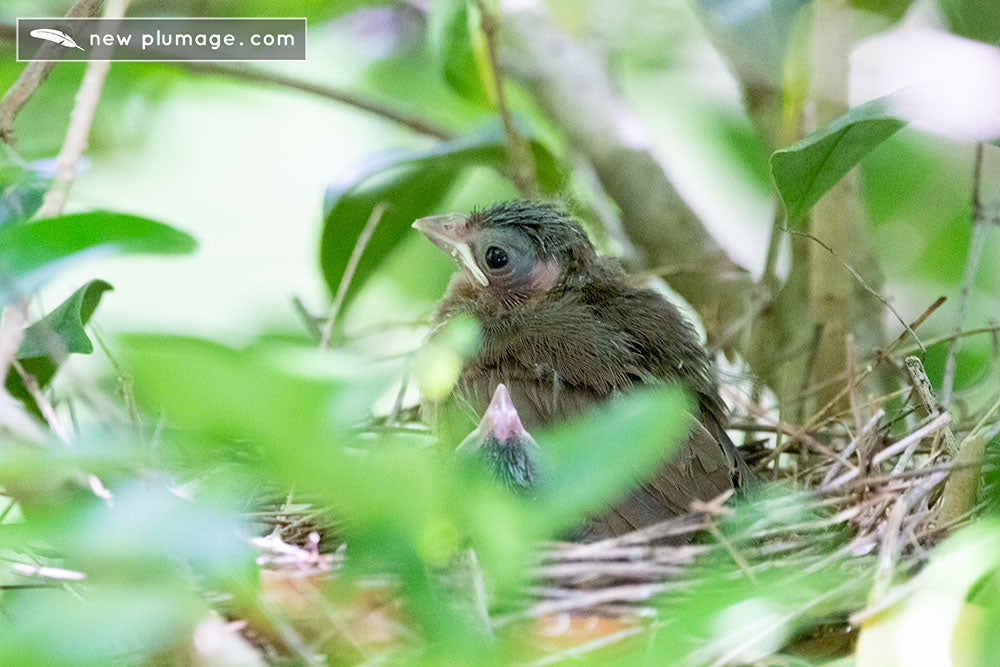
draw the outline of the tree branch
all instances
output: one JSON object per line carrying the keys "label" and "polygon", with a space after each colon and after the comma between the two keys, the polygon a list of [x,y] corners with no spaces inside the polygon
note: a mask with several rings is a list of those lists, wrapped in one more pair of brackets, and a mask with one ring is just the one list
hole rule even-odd
{"label": "tree branch", "polygon": [[348,91],[326,85],[309,82],[258,67],[220,62],[180,62],[171,64],[190,73],[201,75],[212,75],[264,85],[274,85],[304,92],[348,105],[403,126],[417,133],[443,140],[451,139],[454,135],[451,131],[418,116],[392,108],[382,103]]}
{"label": "tree branch", "polygon": [[635,117],[614,88],[604,63],[594,54],[552,25],[545,17],[528,9],[506,13],[501,34],[501,58],[507,71],[527,87],[549,118],[566,132],[572,145],[591,163],[606,192],[619,205],[626,234],[645,255],[646,266],[675,265],[681,257],[686,268],[670,276],[670,284],[699,312],[712,342],[742,318],[753,300],[754,286],[748,272],[730,259],[679,195],[651,148],[651,143]]}
{"label": "tree branch", "polygon": [[[55,177],[38,213],[38,217],[44,218],[60,215],[63,210],[76,175],[79,162],[86,148],[93,119],[106,76],[111,66],[111,61],[94,59],[89,62],[76,97],[65,139],[57,159]],[[105,18],[120,19],[127,9],[130,0],[111,0],[105,13]]]}
{"label": "tree branch", "polygon": [[[26,65],[17,79],[6,92],[0,102],[0,139],[9,145],[14,146],[13,124],[17,116],[27,103],[36,90],[47,78],[58,62],[52,61],[33,60]],[[65,16],[69,18],[92,17],[100,11],[104,0],[79,0],[70,9]],[[57,50],[54,44],[45,44],[40,51],[38,57],[47,58],[56,54]]]}
{"label": "tree branch", "polygon": [[528,142],[515,126],[507,103],[504,85],[504,74],[498,54],[498,19],[486,5],[485,0],[475,0],[480,14],[480,25],[486,44],[487,55],[493,80],[497,109],[501,119],[508,155],[510,176],[521,196],[528,199],[533,199],[539,196],[534,159]]}

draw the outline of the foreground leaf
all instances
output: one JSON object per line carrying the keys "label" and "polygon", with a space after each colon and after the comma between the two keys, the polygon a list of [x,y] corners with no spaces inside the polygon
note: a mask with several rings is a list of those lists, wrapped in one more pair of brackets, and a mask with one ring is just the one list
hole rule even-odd
{"label": "foreground leaf", "polygon": [[586,515],[607,508],[639,479],[656,469],[661,461],[669,457],[687,434],[691,418],[687,410],[688,402],[682,390],[674,385],[653,390],[637,391],[607,404],[577,419],[536,436],[547,454],[546,481],[540,492],[539,519],[562,528],[582,520]]}
{"label": "foreground leaf", "polygon": [[34,291],[55,274],[64,269],[69,262],[96,256],[139,253],[164,254],[180,254],[192,252],[197,244],[191,236],[165,224],[141,217],[125,214],[102,211],[95,211],[0,227],[0,306]]}

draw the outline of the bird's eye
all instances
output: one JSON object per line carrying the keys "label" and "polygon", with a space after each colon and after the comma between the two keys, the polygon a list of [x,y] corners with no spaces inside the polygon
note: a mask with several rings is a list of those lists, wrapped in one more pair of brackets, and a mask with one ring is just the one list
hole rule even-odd
{"label": "bird's eye", "polygon": [[498,269],[508,265],[509,259],[507,252],[501,248],[496,246],[491,246],[486,249],[485,256],[485,261],[489,268],[494,269]]}

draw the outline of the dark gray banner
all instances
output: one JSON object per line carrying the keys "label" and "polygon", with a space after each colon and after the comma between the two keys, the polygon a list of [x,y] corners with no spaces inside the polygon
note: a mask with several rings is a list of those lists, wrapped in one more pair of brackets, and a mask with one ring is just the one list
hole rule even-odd
{"label": "dark gray banner", "polygon": [[45,60],[186,61],[304,60],[306,56],[306,18],[126,18],[122,19],[18,18],[17,23],[17,61]]}

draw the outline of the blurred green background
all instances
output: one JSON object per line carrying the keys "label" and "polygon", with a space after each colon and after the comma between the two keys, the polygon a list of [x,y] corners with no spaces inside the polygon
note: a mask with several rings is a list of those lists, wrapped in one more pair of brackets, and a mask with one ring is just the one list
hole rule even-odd
{"label": "blurred green background", "polygon": [[[0,570],[0,664],[151,662],[252,664],[252,660],[355,663],[385,658],[427,664],[525,661],[539,657],[523,634],[533,550],[623,489],[669,433],[676,441],[686,404],[673,388],[641,394],[540,437],[562,466],[551,491],[529,504],[441,462],[426,431],[413,422],[419,383],[450,382],[477,335],[460,327],[439,346],[416,352],[455,264],[408,225],[423,214],[463,211],[515,197],[473,3],[463,1],[134,1],[129,16],[307,16],[308,60],[254,65],[254,70],[350,92],[443,128],[447,142],[321,95],[182,64],[113,64],[66,212],[115,211],[47,221],[52,249],[84,223],[112,232],[140,225],[149,232],[133,257],[118,246],[84,264],[64,264],[29,302],[33,322],[71,296],[66,351],[75,352],[47,394],[69,429],[69,449],[46,429],[34,400],[0,404],[3,428],[28,420],[25,432],[0,436],[0,559],[23,570]],[[785,421],[809,416],[779,403],[789,395],[766,383],[771,359],[798,361],[812,334],[814,312],[798,296],[822,282],[782,230],[808,224],[785,211],[806,210],[834,183],[845,184],[858,227],[845,236],[873,259],[857,269],[910,322],[942,295],[949,299],[918,328],[925,341],[951,334],[970,243],[975,145],[983,141],[978,214],[990,225],[962,327],[995,329],[962,341],[951,409],[967,434],[997,397],[1000,305],[999,158],[1000,7],[987,0],[769,0],[542,0],[495,4],[501,23],[516,14],[536,15],[593,60],[616,121],[613,139],[653,160],[679,194],[731,263],[702,289],[754,299],[760,287],[784,312],[780,335],[743,336],[719,359],[738,417],[756,401]],[[955,635],[965,636],[978,665],[996,659],[998,528],[982,518],[936,553],[926,533],[889,547],[880,541],[893,504],[885,499],[867,525],[778,486],[724,521],[691,572],[693,594],[673,591],[649,603],[675,624],[629,643],[623,660],[678,665],[763,660],[797,633],[892,599],[894,612],[853,626],[876,629],[849,664],[889,664],[918,643],[910,626],[945,599],[952,614],[924,640],[948,648]],[[693,248],[646,260],[631,215],[658,190],[627,203],[607,194],[613,183],[559,109],[586,118],[587,85],[571,90],[548,109],[524,72],[506,82],[514,122],[531,141],[541,193],[566,202],[604,252],[623,255],[628,268],[666,291],[676,267],[712,268]],[[333,580],[277,604],[260,572],[262,546],[250,538],[291,512],[346,540],[351,557]],[[85,64],[58,65],[15,121],[16,149],[4,148],[1,174],[48,173],[61,146]],[[354,644],[340,621],[359,606],[352,584],[388,572],[408,619],[390,654]],[[474,546],[498,617],[511,617],[492,644],[450,593],[442,571],[463,557]],[[328,351],[316,351],[316,320],[305,324],[292,299],[323,318],[370,210],[384,200],[391,206],[361,260]],[[808,23],[834,5],[850,13],[842,56],[852,72],[842,99],[834,99],[835,71],[806,72],[815,57]],[[281,654],[207,654],[196,633],[232,638],[219,619],[249,623],[248,638]],[[895,317],[876,303],[874,335],[857,337],[863,362],[903,331]],[[16,0],[0,6],[0,23],[66,12],[66,2]],[[23,69],[0,30],[0,89],[8,89]],[[902,437],[911,410],[902,399],[887,403],[885,437]],[[923,357],[932,385],[941,387],[948,344],[938,341]],[[36,565],[87,575],[22,590]],[[770,558],[761,534],[787,536],[796,557]],[[629,442],[618,467],[595,464],[612,438]],[[824,423],[824,435],[849,441],[854,424],[847,416]],[[719,324],[693,297],[690,311],[717,341]],[[27,244],[0,249],[0,269],[32,255]],[[40,223],[11,218],[0,242]],[[993,511],[995,490],[989,484],[975,510]],[[4,183],[4,196],[36,192],[22,182]],[[652,237],[671,235],[672,211],[653,211],[666,219]],[[744,563],[731,555],[731,543],[754,554]],[[820,153],[825,141],[854,154]],[[836,274],[857,288],[853,275],[837,263]],[[401,381],[409,390],[392,411]]]}

